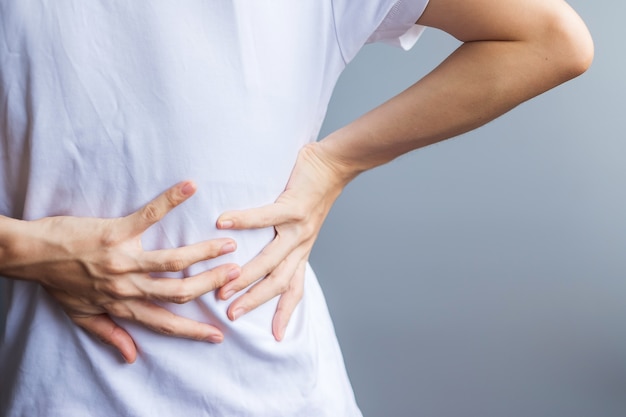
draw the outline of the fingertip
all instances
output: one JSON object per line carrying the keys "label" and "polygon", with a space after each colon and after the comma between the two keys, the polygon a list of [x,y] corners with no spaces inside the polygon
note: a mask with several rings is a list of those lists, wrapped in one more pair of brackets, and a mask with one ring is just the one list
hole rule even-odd
{"label": "fingertip", "polygon": [[122,355],[128,364],[132,364],[136,361],[137,357],[137,351],[136,347],[132,341],[130,341],[125,347],[123,352]]}
{"label": "fingertip", "polygon": [[207,339],[208,342],[216,344],[219,344],[223,342],[224,338],[223,334],[219,333],[220,334],[211,334]]}
{"label": "fingertip", "polygon": [[232,307],[228,309],[227,315],[231,321],[234,321],[238,319],[245,314],[245,308],[243,307]]}
{"label": "fingertip", "polygon": [[136,360],[137,356],[136,351],[132,352],[122,352],[122,356],[124,360],[125,360],[127,364],[133,364]]}
{"label": "fingertip", "polygon": [[112,345],[116,347],[122,356],[125,361],[129,364],[131,364],[135,362],[137,358],[137,349],[132,339],[128,333],[120,328],[117,328],[122,331],[115,331],[116,336],[110,341]]}
{"label": "fingertip", "polygon": [[277,342],[281,342],[283,339],[283,334],[279,332],[281,331],[275,329],[273,332],[274,337]]}
{"label": "fingertip", "polygon": [[275,339],[277,342],[281,342],[283,340],[284,336],[284,329],[281,323],[280,324],[280,319],[276,318],[273,320],[272,331],[273,335]]}
{"label": "fingertip", "polygon": [[237,248],[237,245],[235,241],[228,241],[220,248],[219,255],[222,255],[234,252]]}
{"label": "fingertip", "polygon": [[179,184],[179,188],[184,197],[188,197],[194,194],[197,189],[197,186],[194,181],[189,180],[183,182]]}
{"label": "fingertip", "polygon": [[217,228],[220,229],[232,229],[234,226],[234,222],[232,219],[228,218],[221,218],[217,220]]}
{"label": "fingertip", "polygon": [[135,363],[137,356],[137,349],[133,340],[129,333],[118,325],[107,315],[102,314],[85,318],[72,318],[75,323],[87,331],[95,336],[101,341],[113,347],[118,350],[124,360],[129,364]]}

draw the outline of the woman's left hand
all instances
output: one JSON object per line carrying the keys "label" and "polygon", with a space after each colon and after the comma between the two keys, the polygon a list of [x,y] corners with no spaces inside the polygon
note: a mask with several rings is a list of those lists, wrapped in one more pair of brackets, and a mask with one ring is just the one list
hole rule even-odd
{"label": "woman's left hand", "polygon": [[275,238],[257,256],[243,266],[241,276],[227,284],[219,290],[219,297],[225,300],[257,281],[246,293],[235,300],[228,309],[228,315],[231,320],[235,320],[276,296],[281,295],[272,324],[272,333],[277,341],[282,340],[291,315],[302,298],[305,269],[311,250],[323,223],[331,207],[347,182],[324,155],[319,143],[311,143],[301,149],[285,190],[273,204],[253,209],[226,212],[217,219],[217,227],[221,229],[249,229],[275,227]]}

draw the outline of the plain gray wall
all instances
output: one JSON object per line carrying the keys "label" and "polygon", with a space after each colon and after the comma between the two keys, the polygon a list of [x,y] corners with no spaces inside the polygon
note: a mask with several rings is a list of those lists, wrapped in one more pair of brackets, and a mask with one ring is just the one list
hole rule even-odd
{"label": "plain gray wall", "polygon": [[[357,178],[337,201],[315,246],[312,262],[328,299],[356,395],[365,416],[508,417],[626,417],[626,147],[624,127],[626,116],[625,2],[572,0],[571,4],[589,25],[597,47],[594,65],[585,75],[521,106],[500,119],[470,134],[418,151]],[[335,92],[323,131],[328,133],[405,88],[435,66],[459,44],[453,38],[430,28],[410,53],[379,45],[367,46],[345,72]]]}

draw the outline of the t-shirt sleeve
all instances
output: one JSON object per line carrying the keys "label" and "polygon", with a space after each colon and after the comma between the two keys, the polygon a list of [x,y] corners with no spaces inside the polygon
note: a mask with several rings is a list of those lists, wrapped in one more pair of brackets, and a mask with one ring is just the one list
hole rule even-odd
{"label": "t-shirt sleeve", "polygon": [[365,43],[382,42],[408,49],[414,45],[425,28],[415,23],[419,18],[428,4],[428,0],[333,0],[333,7],[338,41],[345,61],[350,62]]}

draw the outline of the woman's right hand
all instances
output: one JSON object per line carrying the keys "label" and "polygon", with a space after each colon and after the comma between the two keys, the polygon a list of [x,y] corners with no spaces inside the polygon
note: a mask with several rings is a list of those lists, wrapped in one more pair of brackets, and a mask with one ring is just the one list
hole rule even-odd
{"label": "woman's right hand", "polygon": [[173,272],[180,271],[200,261],[211,259],[236,250],[233,239],[221,238],[174,249],[144,251],[141,242],[143,232],[161,219],[174,208],[194,194],[196,187],[194,183],[187,181],[170,188],[139,210],[125,217],[109,219],[62,216],[19,222],[19,237],[5,247],[0,264],[0,275],[39,282],[60,304],[72,321],[104,342],[115,347],[129,364],[136,360],[137,350],[131,336],[110,318],[117,317],[135,321],[161,334],[217,343],[223,341],[223,335],[216,327],[175,315],[152,301],[185,303],[222,286],[240,275],[240,266],[233,264],[226,264],[187,278],[154,278],[149,273]]}

